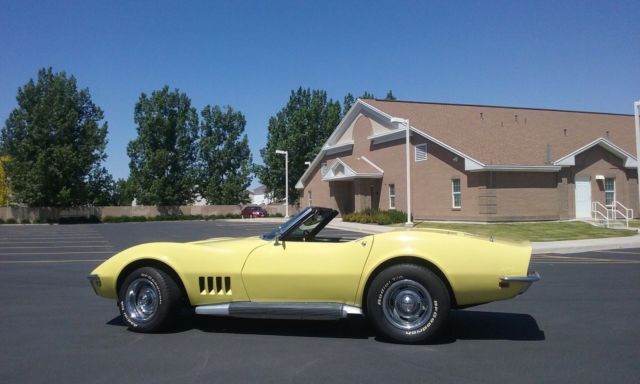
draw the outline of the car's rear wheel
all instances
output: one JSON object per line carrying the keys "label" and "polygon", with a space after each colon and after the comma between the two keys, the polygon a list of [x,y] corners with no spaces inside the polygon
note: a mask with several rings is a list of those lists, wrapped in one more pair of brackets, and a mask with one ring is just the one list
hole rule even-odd
{"label": "car's rear wheel", "polygon": [[367,315],[375,327],[381,335],[394,341],[406,343],[417,343],[429,341],[436,337],[446,320],[450,307],[450,299],[446,286],[440,278],[430,270],[422,266],[411,264],[398,264],[385,269],[374,278],[369,288],[367,298]]}
{"label": "car's rear wheel", "polygon": [[126,277],[119,291],[119,307],[122,318],[131,330],[138,332],[153,332],[166,329],[171,326],[176,318],[182,302],[180,289],[172,278],[162,270],[150,267],[143,267],[135,270]]}

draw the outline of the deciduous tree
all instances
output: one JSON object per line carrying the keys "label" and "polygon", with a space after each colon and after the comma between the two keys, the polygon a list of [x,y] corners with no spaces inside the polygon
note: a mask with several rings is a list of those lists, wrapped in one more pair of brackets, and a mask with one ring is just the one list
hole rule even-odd
{"label": "deciduous tree", "polygon": [[16,202],[34,206],[71,206],[96,203],[99,190],[107,191],[110,177],[101,164],[105,158],[107,127],[102,110],[93,103],[88,89],[78,90],[75,77],[67,76],[65,72],[54,72],[49,68],[39,70],[37,80],[32,79],[19,89],[16,97],[18,105],[11,113],[2,130],[0,142],[0,152],[9,157],[6,167],[13,198]]}
{"label": "deciduous tree", "polygon": [[126,149],[130,159],[130,183],[139,204],[148,205],[180,205],[189,203],[194,199],[196,180],[196,165],[198,130],[198,115],[188,96],[178,90],[170,91],[168,86],[153,92],[149,96],[143,92],[135,106],[134,119],[137,126],[138,137],[131,141]]}
{"label": "deciduous tree", "polygon": [[9,201],[9,188],[8,179],[5,170],[5,164],[8,160],[8,156],[0,156],[0,206],[4,206],[8,205]]}
{"label": "deciduous tree", "polygon": [[206,106],[201,112],[200,135],[200,152],[199,193],[206,199],[209,204],[236,204],[250,202],[247,189],[251,182],[252,158],[248,143],[247,135],[244,133],[246,122],[244,115],[240,111],[235,111],[229,106],[222,108],[218,106]]}
{"label": "deciduous tree", "polygon": [[257,167],[256,173],[260,181],[267,187],[267,191],[279,200],[285,197],[285,160],[283,156],[275,153],[276,149],[288,151],[289,163],[289,190],[290,202],[297,200],[297,192],[294,185],[306,169],[305,161],[311,161],[317,154],[326,140],[339,122],[341,117],[341,110],[339,102],[328,99],[325,90],[299,89],[291,92],[289,101],[283,109],[274,116],[269,118],[267,144],[260,152],[265,165]]}

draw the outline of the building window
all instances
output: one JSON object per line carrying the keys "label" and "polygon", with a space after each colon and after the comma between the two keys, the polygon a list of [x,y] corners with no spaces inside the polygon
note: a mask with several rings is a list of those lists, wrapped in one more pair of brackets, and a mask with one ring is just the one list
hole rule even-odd
{"label": "building window", "polygon": [[395,184],[390,184],[388,185],[389,191],[389,209],[395,209],[396,207],[396,199]]}
{"label": "building window", "polygon": [[423,144],[419,144],[415,146],[415,162],[427,160],[427,144],[425,143]]}
{"label": "building window", "polygon": [[604,182],[605,200],[605,205],[608,206],[613,206],[616,198],[615,195],[615,179],[613,178],[605,178]]}
{"label": "building window", "polygon": [[461,196],[460,179],[452,179],[452,207],[455,208],[461,208]]}
{"label": "building window", "polygon": [[309,190],[308,193],[308,207],[311,207],[312,205],[312,191]]}

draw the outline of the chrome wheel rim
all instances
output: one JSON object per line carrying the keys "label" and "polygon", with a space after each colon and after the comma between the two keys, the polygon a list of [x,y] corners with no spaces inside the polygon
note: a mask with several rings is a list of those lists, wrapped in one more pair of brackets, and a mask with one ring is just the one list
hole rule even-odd
{"label": "chrome wheel rim", "polygon": [[128,287],[124,299],[124,308],[127,316],[132,320],[138,322],[148,322],[155,314],[158,307],[159,297],[159,293],[155,285],[147,279],[143,278],[138,278],[131,283]]}
{"label": "chrome wheel rim", "polygon": [[395,327],[405,330],[415,330],[425,325],[433,313],[433,301],[428,291],[420,284],[412,280],[404,279],[394,283],[384,292],[382,307],[385,318]]}

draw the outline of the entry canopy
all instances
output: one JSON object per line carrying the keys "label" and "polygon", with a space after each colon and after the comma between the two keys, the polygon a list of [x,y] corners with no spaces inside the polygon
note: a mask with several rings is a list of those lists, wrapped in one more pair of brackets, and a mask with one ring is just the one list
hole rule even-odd
{"label": "entry canopy", "polygon": [[637,159],[632,155],[605,138],[601,137],[554,162],[553,165],[566,166],[575,166],[575,157],[580,154],[597,145],[599,145],[618,157],[623,160],[624,166],[626,168],[637,168]]}
{"label": "entry canopy", "polygon": [[384,171],[379,167],[362,155],[361,157],[347,161],[337,158],[333,161],[322,177],[322,181],[345,181],[363,178],[383,178]]}

